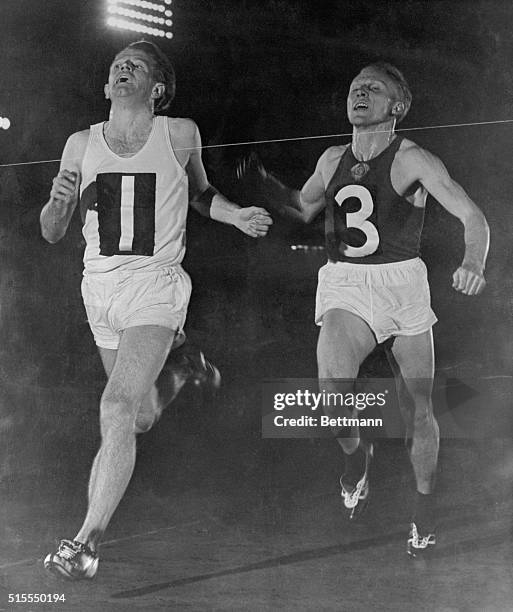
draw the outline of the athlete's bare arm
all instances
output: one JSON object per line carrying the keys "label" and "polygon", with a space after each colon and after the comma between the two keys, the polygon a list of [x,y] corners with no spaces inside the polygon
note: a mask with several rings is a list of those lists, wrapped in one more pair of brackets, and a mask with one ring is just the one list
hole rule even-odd
{"label": "athlete's bare arm", "polygon": [[400,173],[404,173],[412,185],[416,180],[447,210],[461,221],[464,226],[465,253],[462,264],[455,272],[453,276],[453,288],[467,295],[477,295],[485,288],[484,272],[489,243],[489,228],[484,215],[459,184],[452,179],[444,165],[439,158],[425,150],[412,143],[395,157],[399,163]]}
{"label": "athlete's bare arm", "polygon": [[266,206],[284,216],[305,223],[310,223],[325,206],[325,196],[326,188],[337,167],[339,161],[346,148],[338,146],[327,149],[321,156],[318,161],[314,172],[306,182],[301,190],[295,190],[286,186],[264,168],[262,164],[251,159],[245,161],[239,167],[239,174],[241,178],[249,170],[251,165],[255,166],[262,182],[260,186],[265,194]]}
{"label": "athlete's bare arm", "polygon": [[330,147],[321,156],[318,161],[314,172],[304,185],[300,191],[294,194],[294,198],[299,215],[299,219],[305,223],[310,223],[320,212],[326,205],[325,195],[328,184],[337,166],[344,149],[343,147]]}
{"label": "athlete's bare arm", "polygon": [[44,238],[51,243],[59,241],[65,234],[78,201],[81,170],[82,161],[86,150],[89,134],[89,129],[73,134],[67,141],[63,152],[58,175],[54,178],[49,200],[42,209],[40,216],[41,231]]}
{"label": "athlete's bare arm", "polygon": [[192,120],[182,120],[185,132],[185,137],[188,143],[188,156],[185,167],[189,181],[189,202],[201,214],[221,222],[233,225],[243,232],[252,237],[264,237],[273,221],[265,208],[253,206],[242,208],[227,199],[209,183],[201,156],[201,140],[198,128]]}

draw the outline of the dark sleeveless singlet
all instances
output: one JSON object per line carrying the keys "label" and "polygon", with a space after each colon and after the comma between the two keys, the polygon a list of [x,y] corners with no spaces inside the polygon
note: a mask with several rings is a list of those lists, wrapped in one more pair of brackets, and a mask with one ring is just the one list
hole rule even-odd
{"label": "dark sleeveless singlet", "polygon": [[391,181],[391,165],[402,141],[402,137],[397,137],[391,144],[375,158],[365,162],[359,162],[354,156],[350,146],[345,151],[326,190],[326,205],[325,232],[328,257],[330,261],[344,261],[362,264],[376,264],[398,262],[418,257],[420,252],[420,240],[424,218],[424,208],[414,206],[394,190]]}

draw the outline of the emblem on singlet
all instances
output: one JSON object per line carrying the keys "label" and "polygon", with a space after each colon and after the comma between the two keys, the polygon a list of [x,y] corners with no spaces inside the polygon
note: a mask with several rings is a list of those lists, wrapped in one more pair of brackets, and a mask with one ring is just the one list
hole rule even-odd
{"label": "emblem on singlet", "polygon": [[360,182],[370,170],[370,166],[364,162],[359,162],[352,167],[350,171],[354,181],[356,182]]}

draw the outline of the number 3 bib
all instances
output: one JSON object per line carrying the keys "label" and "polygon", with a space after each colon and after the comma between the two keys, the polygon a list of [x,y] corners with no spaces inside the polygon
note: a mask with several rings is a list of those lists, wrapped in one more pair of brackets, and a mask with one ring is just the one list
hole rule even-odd
{"label": "number 3 bib", "polygon": [[371,264],[391,263],[416,258],[420,253],[420,240],[424,216],[424,208],[412,205],[406,198],[395,191],[391,183],[391,167],[402,138],[398,136],[390,145],[376,157],[365,162],[369,169],[362,177],[355,177],[351,170],[358,162],[348,146],[342,154],[339,163],[326,189],[325,239],[329,261],[347,261],[352,263]]}

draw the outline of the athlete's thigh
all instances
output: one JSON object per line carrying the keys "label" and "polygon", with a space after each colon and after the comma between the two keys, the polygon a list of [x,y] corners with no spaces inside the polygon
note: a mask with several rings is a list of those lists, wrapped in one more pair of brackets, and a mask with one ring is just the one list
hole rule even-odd
{"label": "athlete's thigh", "polygon": [[392,352],[405,382],[409,389],[415,388],[430,392],[434,375],[434,351],[432,330],[430,329],[422,333],[411,336],[397,336],[392,347]]}
{"label": "athlete's thigh", "polygon": [[123,331],[114,364],[104,393],[104,397],[109,395],[120,396],[125,399],[140,403],[155,382],[164,364],[172,345],[176,330],[156,325],[143,325],[129,328]]}
{"label": "athlete's thigh", "polygon": [[106,373],[107,377],[109,377],[114,367],[117,355],[117,349],[110,349],[102,347],[98,347],[98,350]]}
{"label": "athlete's thigh", "polygon": [[340,370],[337,375],[351,377],[356,376],[360,365],[376,346],[376,340],[372,331],[366,322],[358,316],[348,311],[341,309],[331,309],[324,314],[319,339],[317,352],[320,369],[325,365],[329,369],[336,368]]}

